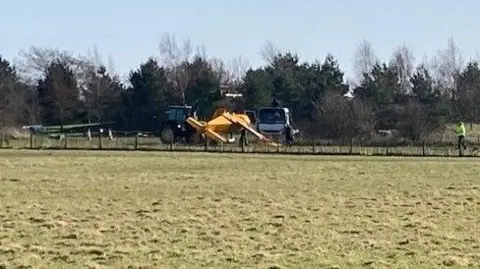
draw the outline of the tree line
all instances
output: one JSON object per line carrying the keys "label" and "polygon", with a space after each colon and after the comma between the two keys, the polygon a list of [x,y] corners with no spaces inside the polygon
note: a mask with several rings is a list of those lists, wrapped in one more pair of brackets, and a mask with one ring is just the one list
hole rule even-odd
{"label": "tree line", "polygon": [[[195,105],[199,116],[208,118],[218,105],[226,105],[233,109],[248,109],[269,105],[274,98],[293,111],[293,125],[301,130],[303,136],[336,139],[370,139],[380,130],[395,130],[402,138],[417,141],[430,134],[445,128],[445,123],[459,120],[472,124],[477,122],[479,117],[480,85],[480,66],[475,60],[464,62],[453,39],[449,39],[446,47],[431,59],[425,59],[416,66],[414,54],[404,45],[394,48],[391,58],[384,62],[380,61],[368,41],[361,42],[356,49],[354,61],[355,78],[347,79],[334,56],[330,53],[320,60],[302,62],[295,52],[281,50],[268,43],[262,51],[266,64],[257,68],[250,68],[247,61],[239,57],[229,62],[207,56],[204,50],[193,46],[188,39],[179,45],[173,35],[166,34],[159,46],[159,56],[146,59],[135,69],[130,71],[127,81],[121,81],[120,77],[102,62],[97,52],[90,56],[79,55],[55,49],[34,47],[21,53],[21,59],[16,65],[0,56],[0,128],[12,127],[29,124],[60,125],[94,122],[115,122],[116,128],[126,130],[156,131],[165,109],[168,105],[181,104]],[[225,98],[220,92],[224,87],[241,93],[243,97],[239,99]]]}

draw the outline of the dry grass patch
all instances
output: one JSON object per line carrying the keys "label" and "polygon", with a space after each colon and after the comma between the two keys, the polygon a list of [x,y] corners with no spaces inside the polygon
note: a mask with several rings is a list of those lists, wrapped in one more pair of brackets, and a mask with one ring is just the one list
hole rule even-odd
{"label": "dry grass patch", "polygon": [[298,157],[213,154],[159,153],[66,152],[0,151],[0,218],[0,268],[405,268],[478,267],[480,263],[480,244],[478,222],[480,215],[480,167],[477,160],[447,159],[340,157]]}

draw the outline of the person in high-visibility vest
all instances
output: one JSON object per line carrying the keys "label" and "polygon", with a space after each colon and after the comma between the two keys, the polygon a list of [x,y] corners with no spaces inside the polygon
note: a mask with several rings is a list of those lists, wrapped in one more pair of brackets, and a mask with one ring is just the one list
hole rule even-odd
{"label": "person in high-visibility vest", "polygon": [[459,122],[456,127],[456,133],[458,137],[458,147],[459,151],[462,145],[465,151],[467,148],[465,142],[465,140],[466,130],[463,122]]}

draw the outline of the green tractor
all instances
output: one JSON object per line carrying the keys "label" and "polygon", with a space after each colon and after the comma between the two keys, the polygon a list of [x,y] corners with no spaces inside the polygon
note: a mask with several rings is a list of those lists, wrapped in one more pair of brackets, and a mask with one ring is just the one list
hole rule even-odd
{"label": "green tractor", "polygon": [[195,129],[189,125],[186,121],[187,117],[194,116],[195,111],[189,106],[173,105],[168,107],[165,113],[161,123],[160,134],[160,138],[163,144],[167,144],[179,142],[196,143],[200,143],[200,135],[197,134]]}

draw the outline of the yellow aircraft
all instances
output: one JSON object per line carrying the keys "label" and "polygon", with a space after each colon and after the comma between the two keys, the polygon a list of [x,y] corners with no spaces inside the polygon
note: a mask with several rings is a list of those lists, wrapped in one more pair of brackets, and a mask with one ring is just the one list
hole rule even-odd
{"label": "yellow aircraft", "polygon": [[197,130],[197,133],[202,134],[211,139],[219,142],[228,143],[231,142],[223,136],[224,133],[237,133],[246,130],[252,134],[265,144],[273,146],[279,146],[279,144],[273,142],[250,126],[251,122],[247,114],[228,112],[225,107],[219,107],[212,116],[212,119],[206,122],[202,121],[198,121],[195,117],[190,117],[186,119],[187,123]]}

